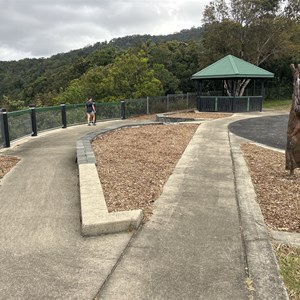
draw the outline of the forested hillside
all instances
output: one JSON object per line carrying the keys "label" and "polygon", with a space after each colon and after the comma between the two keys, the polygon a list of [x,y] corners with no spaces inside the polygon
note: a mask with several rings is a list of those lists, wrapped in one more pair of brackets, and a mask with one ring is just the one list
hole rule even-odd
{"label": "forested hillside", "polygon": [[[80,49],[74,50],[67,53],[60,53],[49,58],[29,59],[24,59],[17,61],[0,61],[0,106],[15,110],[33,104],[40,106],[43,105],[52,105],[58,102],[57,98],[70,84],[74,79],[78,79],[88,71],[98,67],[104,67],[112,63],[117,56],[125,54],[127,52],[137,53],[145,47],[161,45],[166,56],[180,45],[185,46],[187,42],[200,40],[202,28],[193,28],[189,30],[182,30],[181,32],[170,35],[161,36],[141,35],[127,36],[111,40],[110,42],[97,43],[93,45]],[[174,81],[166,83],[166,92],[178,92],[178,79],[159,65],[156,68],[158,73],[162,69],[158,77],[170,76],[169,81]],[[78,101],[82,102],[88,96],[83,93],[82,97],[77,97],[75,102]],[[88,94],[93,95],[95,94],[93,90],[89,89]],[[68,102],[74,102],[71,98]],[[168,47],[166,43],[171,43]],[[198,70],[195,67],[193,71]],[[170,60],[169,64],[173,64]],[[197,65],[197,61],[193,62]],[[166,78],[161,80],[169,80]]]}
{"label": "forested hillside", "polygon": [[89,96],[93,96],[96,101],[102,102],[178,93],[195,92],[195,84],[190,79],[191,75],[226,55],[231,54],[236,56],[275,73],[275,79],[268,81],[267,85],[273,92],[268,94],[273,98],[286,97],[291,94],[291,72],[289,67],[290,63],[300,63],[300,24],[299,20],[300,12],[299,0],[287,0],[284,7],[280,6],[281,1],[254,0],[230,1],[215,0],[207,6],[203,15],[203,27],[187,29],[175,34],[162,36],[138,35],[117,38],[107,42],[99,43],[65,53],[60,53],[49,58],[25,59],[18,61],[0,62],[0,106],[6,108],[11,111],[21,109],[31,104],[42,106],[56,105],[62,102],[69,103],[81,103]]}

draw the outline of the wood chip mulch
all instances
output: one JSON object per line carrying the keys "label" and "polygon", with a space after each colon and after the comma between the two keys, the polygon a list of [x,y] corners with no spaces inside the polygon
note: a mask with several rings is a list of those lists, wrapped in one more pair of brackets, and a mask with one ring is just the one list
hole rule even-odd
{"label": "wood chip mulch", "polygon": [[4,177],[19,161],[20,159],[16,157],[0,155],[0,179]]}
{"label": "wood chip mulch", "polygon": [[281,231],[296,232],[300,232],[300,169],[295,169],[295,176],[291,177],[288,171],[285,170],[285,154],[252,144],[242,144],[241,147],[244,154],[256,193],[258,202],[260,206],[265,222],[270,229]]}
{"label": "wood chip mulch", "polygon": [[154,201],[160,196],[164,184],[171,174],[176,164],[199,125],[189,124],[173,124],[169,125],[151,125],[126,128],[110,132],[100,136],[93,141],[92,145],[97,161],[97,167],[107,205],[109,211],[113,211],[142,209],[144,214],[144,221],[148,220],[152,213]]}

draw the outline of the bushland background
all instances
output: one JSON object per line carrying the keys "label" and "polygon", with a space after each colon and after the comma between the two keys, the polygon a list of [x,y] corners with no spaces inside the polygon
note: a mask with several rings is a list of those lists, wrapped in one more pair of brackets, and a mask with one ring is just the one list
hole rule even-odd
{"label": "bushland background", "polygon": [[[187,29],[166,36],[137,35],[121,37],[107,42],[101,42],[65,53],[60,53],[48,58],[24,59],[17,61],[0,61],[0,107],[5,108],[9,111],[22,110],[30,105],[41,106],[52,106],[62,103],[83,103],[87,97],[93,97],[96,102],[106,102],[157,96],[163,96],[167,94],[187,93],[196,91],[195,83],[190,79],[193,74],[228,54],[234,55],[274,73],[275,78],[266,82],[265,99],[283,99],[290,98],[292,92],[290,63],[300,63],[300,7],[299,0],[258,0],[233,0],[229,1],[215,0],[207,6],[202,16],[199,13],[199,22],[202,18],[202,27]],[[207,88],[214,90],[221,88],[212,81]]]}

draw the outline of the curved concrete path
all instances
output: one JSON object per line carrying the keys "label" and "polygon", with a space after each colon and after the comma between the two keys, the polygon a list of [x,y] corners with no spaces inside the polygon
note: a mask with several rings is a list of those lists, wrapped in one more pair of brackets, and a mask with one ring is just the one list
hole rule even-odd
{"label": "curved concrete path", "polygon": [[12,148],[0,150],[0,154],[14,155],[22,158],[18,165],[0,181],[0,270],[0,299],[6,300],[61,299],[92,299],[109,274],[130,240],[132,233],[123,233],[90,238],[81,237],[79,185],[78,180],[78,167],[75,162],[76,152],[76,140],[92,130],[97,130],[115,124],[126,124],[126,121],[110,121],[98,123],[96,127],[90,127],[83,125],[40,134],[36,137],[31,137],[12,143]]}
{"label": "curved concrete path", "polygon": [[156,202],[156,211],[150,220],[132,239],[124,255],[115,267],[114,271],[99,291],[96,299],[108,300],[113,299],[177,299],[229,300],[254,299],[258,300],[273,299],[289,299],[278,272],[278,268],[269,239],[269,235],[264,223],[247,168],[239,146],[239,139],[228,133],[228,125],[232,122],[250,117],[259,116],[264,114],[237,114],[232,117],[206,122],[199,127],[178,163],[173,173],[165,185],[161,196]]}
{"label": "curved concrete path", "polygon": [[[287,299],[259,208],[255,200],[255,194],[236,137],[228,133],[228,123],[249,117],[265,115],[260,114],[240,114],[226,119],[204,122],[198,129],[164,188],[163,193],[156,203],[156,209],[152,219],[135,234],[125,233],[85,238],[80,235],[80,205],[78,181],[78,168],[74,161],[77,140],[91,130],[97,130],[113,124],[129,124],[129,121],[114,121],[97,124],[97,129],[85,125],[59,130],[39,136],[9,149],[1,150],[1,153],[20,156],[22,160],[0,183],[1,208],[0,215],[1,234],[0,238],[1,248],[0,299],[175,299],[236,300],[247,299],[252,293],[255,299]],[[256,291],[251,292],[252,285]]]}

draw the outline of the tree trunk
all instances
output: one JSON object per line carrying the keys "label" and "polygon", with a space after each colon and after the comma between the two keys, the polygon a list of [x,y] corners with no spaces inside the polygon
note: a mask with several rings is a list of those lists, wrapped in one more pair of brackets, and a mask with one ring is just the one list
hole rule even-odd
{"label": "tree trunk", "polygon": [[[249,83],[251,79],[244,79],[240,80],[240,78],[237,82],[235,91],[234,91],[232,81],[230,80],[224,80],[224,87],[226,91],[228,96],[243,96],[245,89]],[[234,93],[235,92],[235,95]]]}
{"label": "tree trunk", "polygon": [[292,103],[290,112],[289,117],[287,134],[286,157],[286,170],[290,170],[290,175],[294,175],[294,169],[300,168],[300,91],[300,65],[299,63],[296,69],[294,65],[292,65],[293,73],[293,88]]}

